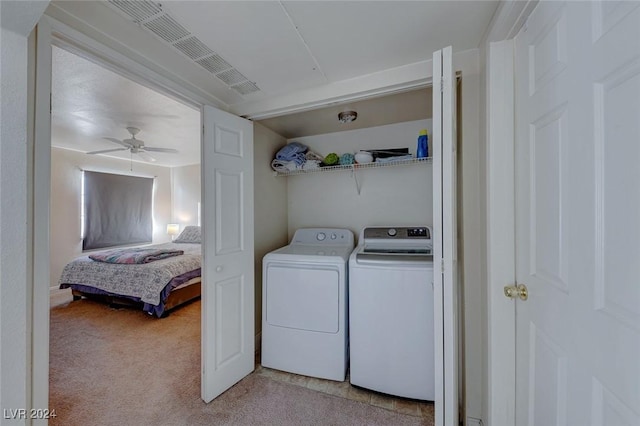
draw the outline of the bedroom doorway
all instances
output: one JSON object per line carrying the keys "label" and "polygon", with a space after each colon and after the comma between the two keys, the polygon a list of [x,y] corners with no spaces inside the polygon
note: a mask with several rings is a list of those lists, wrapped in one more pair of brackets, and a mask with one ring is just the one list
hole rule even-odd
{"label": "bedroom doorway", "polygon": [[[76,31],[56,20],[45,16],[40,21],[32,38],[34,71],[34,123],[35,127],[33,176],[34,212],[34,283],[33,305],[32,404],[37,407],[49,406],[49,367],[50,249],[49,244],[51,185],[51,85],[52,45],[67,50],[197,110],[201,121],[198,126],[201,167],[201,180],[208,178],[208,189],[202,184],[200,189],[203,244],[202,249],[203,303],[201,319],[202,340],[197,342],[197,352],[194,357],[200,370],[203,385],[198,396],[207,402],[253,370],[254,350],[254,314],[253,305],[254,301],[253,180],[253,127],[249,121],[219,110],[211,105],[220,102],[206,94],[196,92],[182,80],[170,78],[142,65],[143,57],[126,56],[82,33]],[[129,172],[136,164],[129,158]],[[220,383],[227,383],[225,388],[216,390]],[[190,389],[197,383],[197,379],[192,381]]]}
{"label": "bedroom doorway", "polygon": [[[148,318],[141,310],[125,309],[87,300],[73,301],[70,290],[58,290],[58,280],[66,264],[74,259],[89,254],[82,247],[84,176],[87,171],[152,180],[152,218],[151,243],[169,243],[177,236],[167,233],[177,225],[179,234],[188,226],[201,226],[201,114],[198,106],[167,96],[150,83],[144,84],[90,53],[54,39],[50,49],[51,61],[51,137],[49,142],[50,164],[49,176],[51,201],[47,219],[50,231],[49,264],[46,272],[51,291],[48,344],[51,369],[39,369],[51,379],[48,396],[45,389],[36,399],[50,398],[49,407],[58,407],[58,421],[66,414],[75,417],[74,407],[64,402],[69,396],[69,389],[87,396],[106,391],[96,386],[95,382],[110,382],[109,389],[124,389],[131,377],[114,375],[109,363],[118,358],[125,364],[144,368],[145,356],[124,348],[108,335],[121,336],[123,343],[127,337],[141,343],[168,319]],[[176,340],[165,347],[187,346],[183,340],[189,338],[196,357],[200,351],[200,305],[196,301],[181,315],[176,307],[169,329],[181,322],[191,329],[174,335]],[[102,368],[85,358],[91,347],[102,347],[105,351]],[[133,138],[144,142],[146,149],[127,149],[123,144]],[[69,325],[62,327],[62,322],[74,318],[85,327],[80,331]],[[126,330],[110,330],[109,321],[130,324]],[[197,393],[200,366],[196,359],[193,381]],[[133,136],[128,128],[140,129]],[[170,363],[171,356],[158,358]],[[79,370],[92,373],[78,375]],[[40,364],[34,359],[34,369]],[[162,346],[159,341],[156,351]]]}

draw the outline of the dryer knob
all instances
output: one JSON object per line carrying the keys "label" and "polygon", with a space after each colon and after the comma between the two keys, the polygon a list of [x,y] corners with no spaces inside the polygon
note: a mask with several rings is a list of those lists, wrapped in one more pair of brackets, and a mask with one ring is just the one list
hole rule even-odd
{"label": "dryer knob", "polygon": [[396,236],[397,232],[398,231],[394,228],[390,228],[389,230],[388,228],[388,235],[392,237]]}
{"label": "dryer knob", "polygon": [[321,232],[319,233],[318,233],[316,237],[318,241],[322,241],[325,240],[326,236],[326,234],[322,232]]}
{"label": "dryer knob", "polygon": [[331,239],[334,240],[338,237],[337,236],[334,232],[331,236]]}

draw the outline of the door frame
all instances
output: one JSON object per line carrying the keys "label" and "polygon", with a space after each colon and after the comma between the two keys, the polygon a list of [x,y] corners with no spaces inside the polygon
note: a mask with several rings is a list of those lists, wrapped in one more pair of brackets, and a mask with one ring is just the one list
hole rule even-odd
{"label": "door frame", "polygon": [[[189,90],[178,83],[157,73],[149,68],[55,19],[47,15],[42,15],[36,27],[37,40],[35,50],[37,61],[35,72],[36,81],[34,98],[41,100],[35,104],[33,158],[35,163],[29,172],[33,185],[33,199],[34,205],[32,234],[33,242],[33,260],[30,264],[33,272],[33,289],[31,295],[32,300],[31,327],[32,337],[30,382],[32,407],[49,407],[49,369],[50,285],[41,285],[50,281],[49,261],[50,257],[50,247],[49,228],[50,215],[49,204],[51,196],[50,180],[51,160],[51,132],[50,121],[45,119],[50,117],[50,105],[48,101],[51,88],[52,67],[51,60],[51,47],[55,46],[69,51],[173,99],[202,111],[202,106],[213,104],[212,100]],[[35,424],[46,424],[46,420],[34,420]]]}
{"label": "door frame", "polygon": [[487,176],[487,319],[488,327],[487,392],[487,416],[488,424],[515,424],[515,303],[503,295],[503,287],[515,281],[515,191],[514,138],[515,134],[514,111],[514,64],[513,39],[491,44],[489,51],[488,95]]}
{"label": "door frame", "polygon": [[515,98],[514,39],[537,4],[538,0],[519,1],[511,0],[500,5],[494,16],[489,33],[485,37],[483,44],[485,59],[486,112],[485,153],[486,245],[486,296],[487,350],[484,410],[486,424],[504,425],[515,424],[515,377],[516,369],[515,302],[504,297],[503,287],[515,283]]}

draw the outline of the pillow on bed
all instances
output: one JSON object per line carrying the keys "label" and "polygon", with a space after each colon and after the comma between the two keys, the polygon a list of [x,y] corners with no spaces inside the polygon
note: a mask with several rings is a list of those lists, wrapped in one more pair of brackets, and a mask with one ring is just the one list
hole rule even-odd
{"label": "pillow on bed", "polygon": [[201,230],[200,226],[186,226],[180,234],[173,242],[176,243],[201,243]]}

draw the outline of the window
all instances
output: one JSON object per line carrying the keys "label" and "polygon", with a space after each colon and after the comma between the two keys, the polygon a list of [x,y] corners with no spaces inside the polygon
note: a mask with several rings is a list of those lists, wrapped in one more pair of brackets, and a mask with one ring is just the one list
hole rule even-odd
{"label": "window", "polygon": [[83,234],[83,250],[88,250],[109,247],[126,245],[148,243],[152,241],[153,226],[152,217],[153,193],[153,178],[149,178],[85,171],[83,175],[83,191],[84,195],[83,208],[84,225]]}

